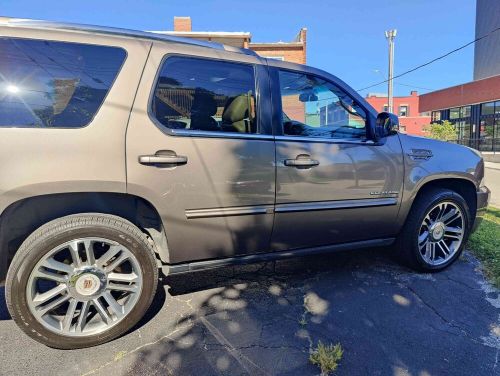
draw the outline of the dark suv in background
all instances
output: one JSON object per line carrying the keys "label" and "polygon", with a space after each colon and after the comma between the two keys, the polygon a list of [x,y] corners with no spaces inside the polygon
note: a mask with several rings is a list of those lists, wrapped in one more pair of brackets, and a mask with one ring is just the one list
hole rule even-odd
{"label": "dark suv in background", "polygon": [[396,245],[395,250],[407,264],[420,271],[442,270],[456,260],[488,201],[490,191],[483,185],[484,165],[480,155],[473,149],[398,133],[396,115],[377,112],[339,78],[311,67],[262,58],[249,50],[142,32],[35,21],[0,18],[0,279],[6,282],[6,300],[12,317],[26,334],[49,346],[68,349],[95,345],[113,339],[130,329],[146,312],[155,294],[159,269],[166,273],[182,273],[213,267],[331,251]]}

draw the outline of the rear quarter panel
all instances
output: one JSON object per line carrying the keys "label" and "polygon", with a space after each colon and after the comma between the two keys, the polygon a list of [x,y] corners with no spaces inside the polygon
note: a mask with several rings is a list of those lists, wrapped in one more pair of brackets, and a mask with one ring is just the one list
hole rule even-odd
{"label": "rear quarter panel", "polygon": [[151,42],[117,37],[76,32],[31,30],[22,28],[0,27],[0,37],[8,36],[13,37],[63,41],[120,47],[126,50],[127,56],[123,65],[101,108],[88,126],[74,129],[22,128],[0,127],[0,214],[12,203],[28,197],[55,193],[96,191],[103,192],[126,192],[125,136],[129,115],[140,78],[151,46]]}

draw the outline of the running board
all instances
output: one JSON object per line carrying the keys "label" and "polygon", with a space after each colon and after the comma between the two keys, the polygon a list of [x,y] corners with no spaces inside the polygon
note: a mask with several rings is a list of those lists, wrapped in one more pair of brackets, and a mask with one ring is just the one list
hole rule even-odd
{"label": "running board", "polygon": [[239,256],[227,258],[176,264],[167,264],[161,266],[161,270],[166,275],[185,273],[213,269],[228,266],[239,265],[262,262],[279,260],[289,258],[342,251],[375,247],[388,246],[394,244],[395,238],[386,238],[382,239],[378,239],[361,241],[332,245],[273,252]]}

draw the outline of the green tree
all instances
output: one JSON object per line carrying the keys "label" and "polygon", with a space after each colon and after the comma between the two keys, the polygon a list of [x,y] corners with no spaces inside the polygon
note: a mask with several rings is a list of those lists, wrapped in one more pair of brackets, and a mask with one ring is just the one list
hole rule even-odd
{"label": "green tree", "polygon": [[431,138],[440,140],[445,141],[457,140],[458,133],[453,123],[446,120],[440,123],[434,123],[427,126],[423,129],[427,132],[427,136]]}

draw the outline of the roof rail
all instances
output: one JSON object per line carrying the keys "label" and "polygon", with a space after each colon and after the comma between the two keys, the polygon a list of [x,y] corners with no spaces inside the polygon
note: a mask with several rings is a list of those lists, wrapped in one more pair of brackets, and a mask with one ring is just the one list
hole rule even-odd
{"label": "roof rail", "polygon": [[220,43],[204,41],[188,38],[142,31],[120,28],[82,24],[59,22],[40,20],[27,19],[4,17],[0,16],[0,26],[17,27],[27,27],[37,29],[62,30],[83,32],[87,32],[129,37],[169,42],[192,45],[244,54],[248,55],[259,56],[253,51],[248,49],[235,47],[226,45]]}

